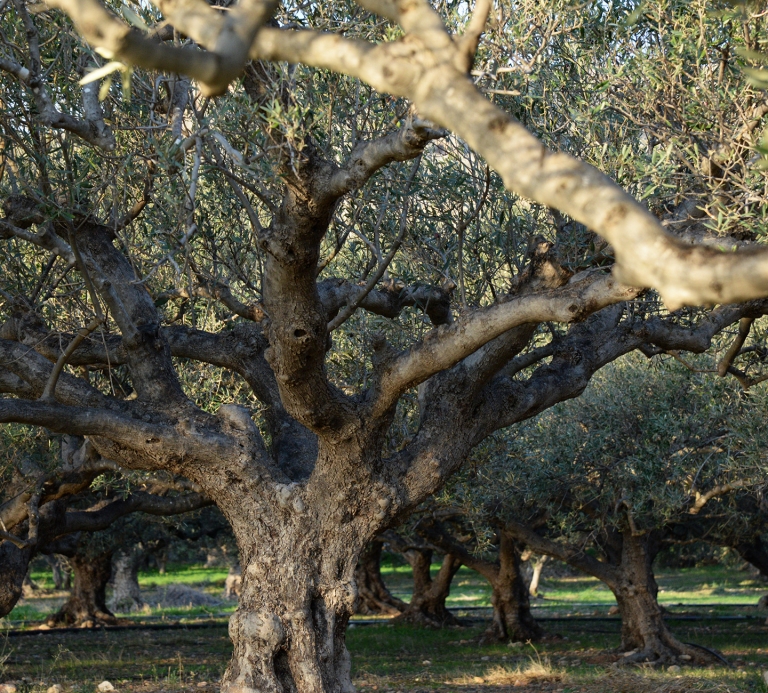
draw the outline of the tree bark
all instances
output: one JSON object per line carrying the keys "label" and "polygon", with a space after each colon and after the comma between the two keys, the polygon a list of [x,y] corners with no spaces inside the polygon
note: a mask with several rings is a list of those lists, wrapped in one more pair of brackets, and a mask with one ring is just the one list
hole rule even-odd
{"label": "tree bark", "polygon": [[[233,643],[233,655],[222,682],[222,693],[354,693],[350,675],[350,657],[345,644],[345,633],[355,602],[354,572],[360,547],[327,534],[322,542],[316,532],[308,532],[306,527],[298,523],[292,527],[283,527],[278,540],[266,542],[258,547],[244,547],[243,534],[235,528],[241,547],[242,583],[238,608],[230,620],[229,633]],[[261,523],[255,522],[250,531],[252,536],[254,526],[261,530]]]}
{"label": "tree bark", "polygon": [[47,619],[48,626],[68,626],[91,627],[116,624],[117,620],[107,607],[105,601],[106,588],[111,572],[112,552],[105,552],[94,557],[77,554],[69,558],[74,574],[74,582],[69,598],[57,613]]}
{"label": "tree bark", "polygon": [[32,548],[19,548],[10,542],[3,542],[0,546],[0,617],[4,617],[12,611],[22,594],[22,585],[26,576],[32,552]]}
{"label": "tree bark", "polygon": [[110,603],[111,608],[117,611],[127,612],[141,609],[144,605],[138,580],[138,571],[142,556],[138,547],[125,551],[121,551],[114,557],[112,571],[113,594]]}
{"label": "tree bark", "polygon": [[622,663],[650,662],[655,667],[675,661],[679,655],[689,655],[694,661],[710,663],[712,659],[704,650],[680,643],[669,630],[663,618],[663,611],[657,600],[658,588],[652,569],[652,563],[660,547],[660,542],[653,532],[637,536],[627,529],[621,535],[621,553],[617,580],[606,583],[615,595],[622,621],[620,650],[631,655],[623,657]]}
{"label": "tree bark", "polygon": [[397,622],[440,628],[450,625],[458,625],[458,619],[448,611],[445,605],[450,592],[451,581],[461,565],[460,559],[447,552],[437,575],[433,579],[431,575],[432,549],[410,549],[404,554],[413,571],[413,592],[411,600],[401,615],[396,618]]}
{"label": "tree bark", "polygon": [[407,607],[406,603],[392,595],[386,586],[381,575],[380,565],[383,542],[379,540],[374,540],[361,552],[355,572],[358,594],[356,613],[367,615],[400,615]]}
{"label": "tree bark", "polygon": [[490,581],[492,588],[492,597],[493,615],[491,624],[484,634],[484,641],[501,641],[506,640],[521,641],[538,640],[543,636],[543,630],[534,619],[530,611],[529,592],[521,570],[520,555],[513,538],[509,533],[502,531],[500,536],[499,553],[499,569]]}

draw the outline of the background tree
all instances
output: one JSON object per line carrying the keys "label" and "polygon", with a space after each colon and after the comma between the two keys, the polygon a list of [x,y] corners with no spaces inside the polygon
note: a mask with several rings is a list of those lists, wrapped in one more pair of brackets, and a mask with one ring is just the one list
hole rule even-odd
{"label": "background tree", "polygon": [[544,631],[534,619],[530,610],[529,586],[522,569],[520,548],[513,535],[502,526],[498,527],[489,541],[483,542],[484,546],[479,546],[478,536],[465,525],[477,518],[474,513],[468,518],[454,509],[423,518],[419,528],[422,534],[446,552],[452,554],[464,565],[482,575],[491,585],[491,603],[493,611],[491,622],[483,637],[484,641],[537,641],[543,636]]}
{"label": "background tree", "polygon": [[[31,15],[21,0],[3,6],[3,198],[4,323],[0,332],[0,419],[87,437],[102,456],[130,469],[164,470],[187,477],[221,508],[237,537],[243,569],[243,594],[230,628],[235,651],[222,685],[229,692],[351,690],[344,630],[355,600],[354,571],[361,548],[440,487],[484,438],[582,392],[595,371],[633,349],[705,351],[718,332],[766,312],[763,300],[668,315],[653,295],[619,284],[606,270],[616,258],[619,280],[659,289],[667,306],[758,299],[768,290],[763,251],[726,252],[686,245],[661,226],[674,220],[689,183],[651,189],[646,207],[581,159],[548,151],[511,113],[519,115],[544,139],[637,186],[646,173],[664,181],[662,150],[648,147],[641,127],[615,107],[595,109],[591,96],[625,63],[634,76],[655,62],[705,66],[727,20],[704,14],[702,4],[660,3],[658,18],[632,25],[623,6],[526,3],[492,12],[477,60],[482,75],[469,72],[491,6],[482,1],[470,18],[462,4],[388,3],[275,6],[248,0],[223,12],[206,5],[117,8],[137,26],[134,30],[95,1],[58,1],[90,43],[117,60],[81,86],[77,83],[89,63],[99,61],[57,10]],[[728,144],[752,118],[755,97],[737,73],[728,72],[718,92],[727,106],[716,136]],[[677,93],[680,104],[701,86],[712,87],[708,84],[662,78],[670,93],[654,93],[658,105]],[[701,150],[703,113],[693,109],[678,131]],[[199,82],[161,77],[129,66],[188,74]],[[736,242],[711,222],[703,230],[727,247]],[[32,493],[25,507],[32,544],[36,504]],[[745,174],[749,193],[762,201],[762,182]],[[703,195],[717,193],[719,178],[702,177]],[[749,216],[746,238],[760,234],[761,218]],[[759,32],[766,18],[755,15],[739,21]],[[618,90],[611,97],[631,103],[637,96]],[[751,196],[735,196],[741,211],[753,204]],[[182,35],[205,49],[172,41]],[[124,90],[108,81],[120,71]]]}
{"label": "background tree", "polygon": [[516,429],[514,438],[501,436],[484,452],[490,459],[477,466],[459,493],[467,510],[483,508],[477,518],[500,526],[513,537],[536,551],[553,556],[603,581],[615,595],[622,619],[622,650],[633,653],[625,662],[645,661],[666,662],[680,655],[701,659],[701,652],[674,639],[663,621],[652,564],[673,526],[696,518],[704,510],[718,518],[716,524],[723,527],[751,520],[736,492],[739,488],[760,492],[764,486],[763,435],[758,430],[763,410],[751,396],[743,393],[735,381],[716,381],[667,364],[643,365],[638,358],[626,357],[597,374],[579,400],[558,406]]}

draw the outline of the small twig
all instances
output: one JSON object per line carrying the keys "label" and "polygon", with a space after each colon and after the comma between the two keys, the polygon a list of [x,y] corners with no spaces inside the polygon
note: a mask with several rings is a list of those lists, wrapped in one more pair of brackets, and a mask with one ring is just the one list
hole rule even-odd
{"label": "small twig", "polygon": [[41,401],[55,401],[55,389],[61,373],[68,360],[83,341],[99,327],[103,322],[103,317],[96,317],[85,327],[80,329],[76,335],[59,357],[49,377],[43,392],[40,398]]}
{"label": "small twig", "polygon": [[730,366],[732,366],[734,358],[738,355],[748,336],[754,320],[753,318],[740,318],[738,333],[736,338],[718,365],[717,373],[720,377],[724,377],[727,373]]}

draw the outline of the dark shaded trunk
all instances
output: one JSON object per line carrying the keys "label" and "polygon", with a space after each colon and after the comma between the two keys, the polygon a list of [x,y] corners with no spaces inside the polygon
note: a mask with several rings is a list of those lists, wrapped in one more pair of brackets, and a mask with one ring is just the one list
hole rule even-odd
{"label": "dark shaded trunk", "polygon": [[115,611],[128,612],[143,608],[144,604],[138,580],[138,572],[142,557],[142,551],[136,546],[134,549],[117,553],[113,559],[112,574],[112,584],[113,592],[109,607]]}
{"label": "dark shaded trunk", "polygon": [[383,542],[379,540],[374,540],[361,552],[355,572],[358,594],[356,613],[367,615],[400,615],[407,607],[406,603],[392,595],[386,586],[381,575],[380,566]]}
{"label": "dark shaded trunk", "polygon": [[102,625],[114,625],[117,620],[107,607],[105,601],[106,588],[111,573],[112,551],[94,556],[85,556],[77,554],[68,558],[74,574],[73,586],[69,598],[57,613],[48,618],[47,623],[51,626],[68,626],[91,627]]}
{"label": "dark shaded trunk", "polygon": [[410,549],[403,554],[413,569],[413,594],[409,603],[401,615],[396,617],[396,621],[441,628],[450,625],[458,625],[458,620],[447,609],[445,605],[450,592],[451,581],[461,565],[460,560],[450,553],[445,554],[442,564],[434,580],[431,575],[432,550],[427,549]]}
{"label": "dark shaded trunk", "polygon": [[622,621],[621,636],[621,650],[627,653],[620,663],[627,664],[646,662],[658,666],[673,662],[682,654],[700,663],[710,663],[715,659],[704,650],[684,644],[677,640],[667,627],[663,617],[663,611],[657,600],[658,587],[652,569],[652,563],[662,544],[653,531],[636,537],[628,529],[621,536],[621,552],[616,579],[607,583],[615,595]]}
{"label": "dark shaded trunk", "polygon": [[759,536],[749,541],[738,542],[731,545],[738,553],[741,558],[757,568],[762,577],[768,579],[768,549],[765,545]]}
{"label": "dark shaded trunk", "polygon": [[6,616],[16,605],[22,594],[22,585],[25,579],[33,552],[31,548],[20,549],[10,542],[6,541],[0,544],[0,617]]}
{"label": "dark shaded trunk", "polygon": [[484,641],[500,641],[509,639],[515,641],[532,641],[540,639],[543,634],[543,630],[531,615],[528,587],[522,573],[520,554],[512,536],[502,530],[499,545],[499,566],[494,575],[486,575],[492,587],[492,597],[493,615],[491,624],[484,634]]}

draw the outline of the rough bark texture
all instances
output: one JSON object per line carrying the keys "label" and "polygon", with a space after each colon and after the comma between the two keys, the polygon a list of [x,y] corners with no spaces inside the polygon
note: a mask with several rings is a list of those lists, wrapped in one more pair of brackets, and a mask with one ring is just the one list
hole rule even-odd
{"label": "rough bark texture", "polygon": [[461,561],[455,556],[449,553],[445,555],[437,575],[433,578],[431,574],[431,566],[433,551],[429,549],[410,549],[404,554],[413,571],[413,593],[409,603],[396,621],[440,628],[450,625],[458,625],[458,619],[446,609],[446,600],[450,593],[451,581],[461,565]]}
{"label": "rough bark texture", "polygon": [[91,627],[102,625],[113,625],[118,621],[106,606],[105,597],[106,588],[111,574],[112,553],[108,552],[94,556],[75,555],[69,558],[73,571],[74,577],[73,585],[69,598],[56,614],[52,615],[47,621],[49,626],[68,626]]}
{"label": "rough bark texture", "polygon": [[406,603],[392,595],[386,586],[381,575],[380,566],[383,542],[379,540],[372,540],[360,555],[355,572],[355,577],[358,593],[358,599],[356,613],[367,615],[400,615],[407,607]]}
{"label": "rough bark texture", "polygon": [[507,532],[502,532],[500,537],[499,552],[499,565],[495,575],[491,581],[493,614],[492,621],[483,638],[490,641],[502,641],[506,640],[521,641],[538,640],[543,636],[543,630],[533,618],[530,609],[529,592],[521,570],[520,554],[513,538]]}
{"label": "rough bark texture", "polygon": [[141,551],[137,548],[118,552],[113,559],[112,572],[112,585],[113,591],[110,603],[110,608],[115,611],[128,612],[140,609],[144,606],[144,602],[138,581],[138,571],[142,556]]}
{"label": "rough bark texture", "polygon": [[651,533],[634,537],[631,531],[624,531],[621,543],[621,556],[616,579],[608,583],[616,598],[622,621],[621,648],[625,653],[633,653],[624,656],[624,663],[645,662],[658,666],[675,661],[679,655],[687,655],[698,662],[708,662],[712,660],[704,650],[681,643],[672,635],[663,619],[663,611],[657,600],[658,587],[652,569],[652,563],[660,547],[659,539]]}

